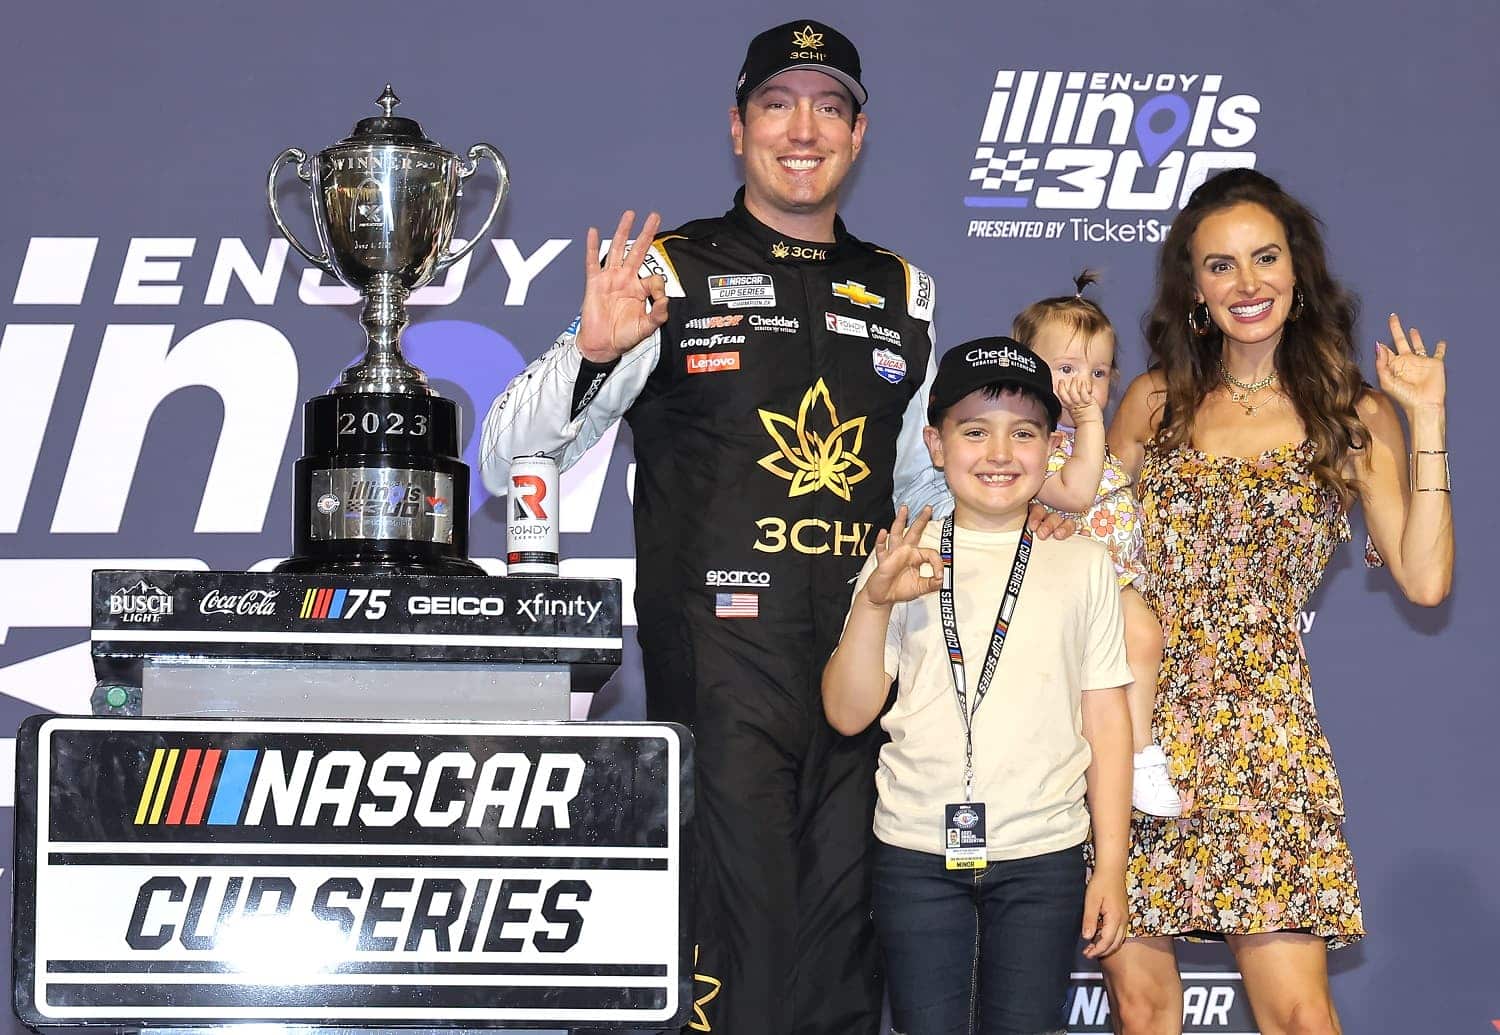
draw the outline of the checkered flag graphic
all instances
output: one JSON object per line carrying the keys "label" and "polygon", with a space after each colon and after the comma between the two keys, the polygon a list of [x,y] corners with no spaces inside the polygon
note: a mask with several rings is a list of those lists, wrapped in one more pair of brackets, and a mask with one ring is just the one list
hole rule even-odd
{"label": "checkered flag graphic", "polygon": [[1002,157],[997,157],[993,147],[981,147],[976,150],[975,160],[977,164],[970,172],[969,181],[979,181],[983,190],[1002,190],[1008,185],[1014,192],[1020,193],[1032,190],[1035,186],[1035,179],[1023,176],[1038,169],[1040,162],[1039,158],[1029,158],[1025,149],[1011,149]]}

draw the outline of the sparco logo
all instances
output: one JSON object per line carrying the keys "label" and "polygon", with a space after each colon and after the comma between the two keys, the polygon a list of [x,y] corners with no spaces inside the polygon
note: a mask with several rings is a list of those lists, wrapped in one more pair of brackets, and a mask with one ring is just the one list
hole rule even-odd
{"label": "sparco logo", "polygon": [[108,599],[109,612],[111,616],[119,616],[124,622],[156,624],[162,617],[173,613],[173,597],[143,579],[133,586],[123,588],[111,594]]}
{"label": "sparco logo", "polygon": [[743,345],[746,341],[746,335],[713,334],[708,336],[685,338],[680,341],[680,348],[684,349],[699,348],[712,348],[722,345]]}
{"label": "sparco logo", "polygon": [[737,586],[751,586],[768,587],[771,583],[769,572],[744,570],[720,570],[710,570],[706,572],[706,585],[712,587]]}
{"label": "sparco logo", "polygon": [[271,616],[275,615],[277,610],[276,602],[280,591],[274,590],[251,590],[236,594],[223,593],[217,590],[210,590],[200,602],[199,610],[202,615],[221,614]]}

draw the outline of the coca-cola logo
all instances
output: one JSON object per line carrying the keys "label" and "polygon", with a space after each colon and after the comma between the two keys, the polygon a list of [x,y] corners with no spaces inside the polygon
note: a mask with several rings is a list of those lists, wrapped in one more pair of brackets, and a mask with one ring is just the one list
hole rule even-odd
{"label": "coca-cola logo", "polygon": [[257,589],[236,593],[226,593],[211,589],[200,602],[200,613],[204,615],[221,614],[271,616],[276,614],[276,601],[280,591]]}

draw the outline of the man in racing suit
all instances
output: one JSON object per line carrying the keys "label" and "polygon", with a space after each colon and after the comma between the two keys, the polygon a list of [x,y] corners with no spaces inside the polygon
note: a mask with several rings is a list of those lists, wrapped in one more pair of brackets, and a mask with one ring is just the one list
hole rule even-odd
{"label": "man in racing suit", "polygon": [[[633,430],[635,454],[636,603],[649,718],[689,725],[696,737],[696,999],[688,1028],[739,1035],[877,1032],[881,1005],[877,953],[869,921],[867,853],[870,842],[878,729],[843,739],[823,719],[819,681],[848,611],[852,582],[898,499],[918,507],[947,500],[920,438],[934,358],[932,278],[903,259],[851,236],[835,213],[837,190],[860,147],[865,96],[854,46],[827,25],[801,20],[762,33],[749,48],[730,124],[737,152],[744,156],[746,183],[728,213],[657,235],[654,215],[641,230],[650,250],[626,252],[633,213],[623,218],[602,269],[590,267],[581,320],[512,382],[484,421],[482,467],[490,491],[503,492],[511,458],[543,451],[571,465],[621,416]],[[590,231],[588,257],[598,255],[598,238]]]}

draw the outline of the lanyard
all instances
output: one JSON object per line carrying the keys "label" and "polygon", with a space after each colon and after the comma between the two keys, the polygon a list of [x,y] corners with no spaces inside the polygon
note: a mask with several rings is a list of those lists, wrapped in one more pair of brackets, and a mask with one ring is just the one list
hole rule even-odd
{"label": "lanyard", "polygon": [[973,801],[973,719],[987,693],[1004,646],[1009,626],[1028,564],[1033,541],[1032,531],[1024,525],[998,612],[992,637],[975,690],[973,708],[969,707],[964,661],[956,621],[954,601],[954,519],[951,513],[944,520],[940,537],[940,554],[943,570],[940,594],[940,615],[965,737],[965,801]]}

